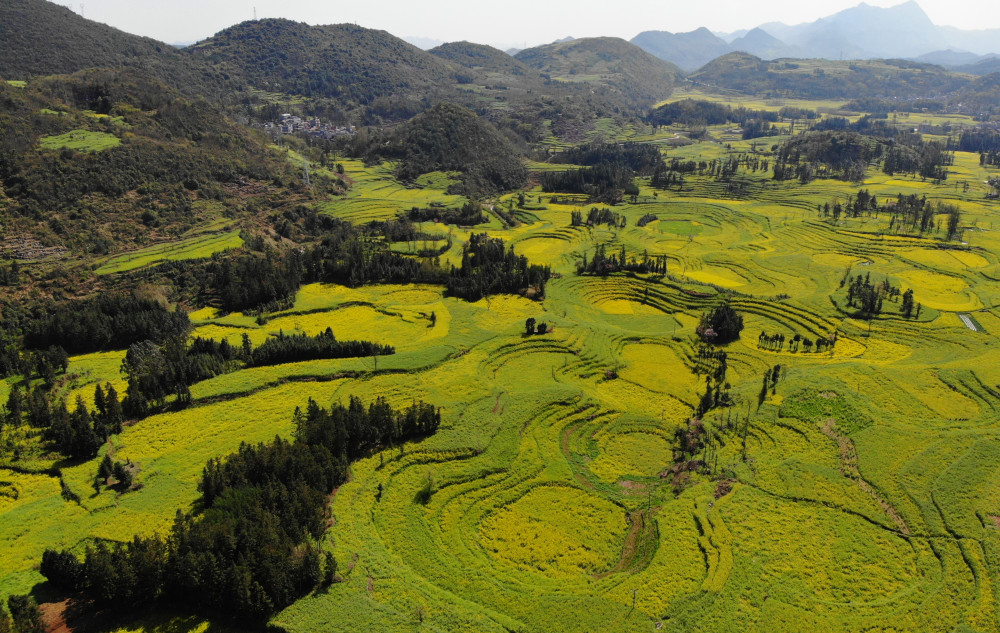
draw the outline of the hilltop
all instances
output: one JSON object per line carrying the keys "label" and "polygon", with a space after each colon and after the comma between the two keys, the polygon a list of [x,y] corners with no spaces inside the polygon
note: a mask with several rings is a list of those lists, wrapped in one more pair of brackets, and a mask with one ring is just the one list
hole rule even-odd
{"label": "hilltop", "polygon": [[491,73],[511,74],[529,78],[538,73],[505,52],[495,48],[485,45],[464,41],[458,42],[446,43],[431,49],[428,52],[447,61],[455,63],[470,69]]}
{"label": "hilltop", "polygon": [[370,103],[378,99],[390,99],[397,103],[443,93],[454,80],[451,70],[436,57],[386,32],[346,24],[322,26],[314,26],[283,19],[267,19],[240,23],[184,50],[194,57],[234,69],[256,89],[310,97],[333,97],[349,107]]}
{"label": "hilltop", "polygon": [[633,44],[619,38],[601,37],[597,38],[584,38],[537,47],[518,52],[515,58],[523,63],[544,73],[561,82],[585,82],[603,87],[619,95],[630,104],[650,105],[669,96],[673,89],[676,79],[683,74],[677,66],[654,57]]}

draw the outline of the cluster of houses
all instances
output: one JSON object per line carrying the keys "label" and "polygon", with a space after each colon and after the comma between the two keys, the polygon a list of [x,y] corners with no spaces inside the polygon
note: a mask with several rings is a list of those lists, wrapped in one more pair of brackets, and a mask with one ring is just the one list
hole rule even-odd
{"label": "cluster of houses", "polygon": [[318,118],[306,119],[286,113],[280,116],[280,120],[268,122],[264,126],[265,130],[272,133],[290,134],[303,133],[313,136],[327,139],[339,136],[347,136],[355,134],[356,130],[355,126],[337,126],[333,124],[323,122]]}

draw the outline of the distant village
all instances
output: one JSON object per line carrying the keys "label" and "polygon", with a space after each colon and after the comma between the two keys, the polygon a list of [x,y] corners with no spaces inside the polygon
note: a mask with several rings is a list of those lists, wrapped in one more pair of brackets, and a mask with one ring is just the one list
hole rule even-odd
{"label": "distant village", "polygon": [[356,133],[356,126],[337,126],[333,124],[323,122],[318,118],[306,119],[287,113],[280,115],[280,120],[264,123],[264,129],[271,134],[289,134],[304,133],[315,137],[327,139],[339,136],[350,136]]}

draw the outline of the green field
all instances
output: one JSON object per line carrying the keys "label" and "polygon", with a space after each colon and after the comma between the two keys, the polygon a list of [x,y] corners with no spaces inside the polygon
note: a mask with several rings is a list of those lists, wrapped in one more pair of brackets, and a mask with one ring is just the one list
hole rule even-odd
{"label": "green field", "polygon": [[[43,580],[36,567],[45,546],[81,550],[95,539],[121,540],[168,530],[176,511],[197,505],[197,482],[207,459],[234,451],[240,443],[290,435],[294,406],[383,397],[396,407],[423,400],[443,407],[443,424],[435,436],[359,460],[330,502],[333,519],[321,545],[336,554],[343,580],[294,604],[271,622],[289,633],[410,630],[459,631],[963,632],[1000,630],[1000,203],[985,200],[987,177],[976,156],[959,153],[944,184],[870,170],[863,186],[832,180],[774,182],[763,172],[742,174],[750,193],[736,198],[716,179],[691,173],[681,189],[653,191],[645,182],[635,203],[614,207],[628,219],[626,228],[570,227],[571,211],[602,205],[558,203],[535,188],[517,227],[489,229],[532,261],[554,267],[544,302],[502,295],[472,303],[448,298],[440,286],[303,286],[291,308],[257,319],[205,308],[191,314],[195,335],[238,342],[247,333],[256,344],[279,332],[321,332],[393,344],[398,353],[385,357],[317,361],[240,370],[195,384],[192,407],[147,418],[112,439],[116,458],[137,461],[142,489],[122,495],[91,490],[98,460],[62,467],[63,479],[82,501],[64,501],[56,477],[0,468],[0,594],[27,592]],[[671,477],[676,434],[692,416],[706,385],[695,326],[723,292],[745,320],[742,339],[726,346],[734,407],[715,409],[703,419],[715,441],[701,456],[713,472]],[[391,167],[344,160],[351,193],[319,205],[323,212],[358,223],[387,218],[418,204],[460,205],[465,199],[444,194],[451,177],[436,173],[409,188],[391,178]],[[890,231],[889,217],[822,219],[816,205],[846,199],[862,186],[881,198],[914,193],[962,207],[961,240],[947,242],[940,227],[922,235]],[[921,316],[905,319],[891,300],[880,316],[865,322],[840,309],[846,270],[913,290]],[[575,265],[598,246],[668,257],[668,275],[577,276]],[[97,273],[121,271],[170,259],[203,256],[239,243],[234,231],[146,249],[107,261]],[[94,383],[111,381],[122,391],[119,352],[72,358],[67,392],[91,397]],[[751,142],[728,139],[722,125],[688,147],[662,147],[666,158],[707,159],[751,150]],[[757,344],[760,333],[838,338],[834,348],[819,352],[768,351]],[[121,625],[120,631],[202,631],[208,624],[164,615]],[[426,224],[422,230],[452,233],[456,244],[441,260],[457,263],[469,231]],[[761,375],[777,364],[783,368],[776,390],[760,400]],[[553,326],[545,336],[524,336],[528,317]],[[632,138],[638,132],[599,125],[598,132]],[[666,141],[682,130],[661,130],[647,141]],[[415,495],[430,480],[433,493],[425,505]],[[959,315],[971,315],[980,331],[970,331]],[[493,203],[513,204],[514,193]]]}
{"label": "green field", "polygon": [[121,139],[111,134],[100,132],[95,132],[83,130],[74,130],[61,135],[44,137],[39,140],[39,146],[44,149],[53,150],[70,149],[86,153],[97,152],[117,147],[121,144]]}
{"label": "green field", "polygon": [[118,255],[109,259],[94,271],[99,275],[123,272],[168,261],[210,257],[214,253],[243,246],[243,242],[238,229],[224,233],[201,235],[177,241],[160,244]]}

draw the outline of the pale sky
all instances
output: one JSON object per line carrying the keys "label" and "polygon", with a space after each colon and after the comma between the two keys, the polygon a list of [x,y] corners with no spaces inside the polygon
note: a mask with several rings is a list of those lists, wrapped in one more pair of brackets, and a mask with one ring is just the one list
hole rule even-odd
{"label": "pale sky", "polygon": [[[109,24],[122,30],[171,43],[198,41],[236,23],[257,17],[282,17],[311,24],[355,23],[368,28],[383,29],[399,37],[417,36],[446,41],[470,40],[503,48],[533,46],[565,37],[615,36],[630,39],[643,30],[689,31],[704,25],[714,31],[729,32],[775,21],[793,24],[810,21],[859,4],[859,0],[762,0],[534,0],[339,0],[56,0],[90,19]],[[935,24],[971,29],[1000,28],[1000,3],[996,0],[919,0],[920,5]],[[900,4],[900,0],[868,0],[869,5],[888,6]]]}

